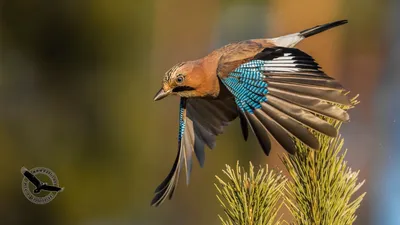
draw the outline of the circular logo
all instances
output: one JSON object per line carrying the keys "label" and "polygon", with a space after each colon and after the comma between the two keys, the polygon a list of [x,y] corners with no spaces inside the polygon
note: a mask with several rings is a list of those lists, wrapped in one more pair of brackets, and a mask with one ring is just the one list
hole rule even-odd
{"label": "circular logo", "polygon": [[27,199],[33,203],[38,204],[46,204],[53,200],[57,196],[58,192],[62,192],[64,188],[59,187],[59,182],[57,177],[55,173],[51,170],[47,168],[41,167],[37,167],[29,170],[22,166],[21,171],[24,177],[22,181],[22,191],[24,195]]}

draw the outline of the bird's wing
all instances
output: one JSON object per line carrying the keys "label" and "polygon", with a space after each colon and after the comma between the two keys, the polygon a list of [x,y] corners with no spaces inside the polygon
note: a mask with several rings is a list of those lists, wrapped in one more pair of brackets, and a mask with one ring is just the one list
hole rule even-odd
{"label": "bird's wing", "polygon": [[172,168],[168,175],[160,185],[156,188],[155,192],[155,196],[152,201],[151,205],[157,206],[161,204],[167,197],[171,199],[178,181],[181,168],[184,161],[183,157],[186,153],[185,144],[187,138],[191,138],[187,131],[185,136],[185,133],[187,108],[187,99],[182,97],[180,101],[179,116],[179,120],[178,143],[178,152]]}
{"label": "bird's wing", "polygon": [[151,205],[158,206],[167,198],[171,198],[175,189],[179,178],[180,170],[184,167],[186,171],[186,182],[189,183],[190,174],[192,166],[192,162],[193,152],[202,167],[204,165],[205,155],[204,148],[206,144],[211,149],[215,147],[215,137],[223,132],[223,127],[236,118],[238,114],[238,110],[232,95],[230,94],[225,98],[209,99],[197,98],[189,99],[181,98],[179,120],[178,145],[178,152],[172,168],[169,174],[157,188],[155,192],[155,196],[152,201]]}
{"label": "bird's wing", "polygon": [[279,144],[291,153],[295,153],[295,145],[292,137],[295,137],[313,149],[319,149],[319,142],[308,128],[318,131],[329,136],[336,136],[337,132],[335,128],[317,115],[321,115],[345,122],[349,119],[347,112],[334,104],[347,105],[351,104],[342,86],[332,78],[326,75],[312,57],[298,49],[278,47],[265,48],[250,60],[228,71],[219,71],[219,74],[229,74],[225,77],[221,77],[222,82],[235,97],[235,101],[245,116],[264,151],[268,155],[271,147],[269,135],[275,138]]}
{"label": "bird's wing", "polygon": [[45,185],[42,186],[42,190],[49,191],[53,191],[57,192],[62,190],[63,188],[58,187],[50,185],[45,184]]}
{"label": "bird's wing", "polygon": [[21,173],[33,184],[37,187],[39,187],[41,185],[41,181],[35,176],[30,172],[29,171],[29,170],[24,167],[21,168]]}

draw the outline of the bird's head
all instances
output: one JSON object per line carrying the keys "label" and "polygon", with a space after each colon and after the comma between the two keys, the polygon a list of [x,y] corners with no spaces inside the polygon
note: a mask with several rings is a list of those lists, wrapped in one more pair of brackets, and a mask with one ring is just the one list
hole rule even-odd
{"label": "bird's head", "polygon": [[178,63],[166,72],[162,82],[162,87],[157,93],[154,98],[155,101],[163,99],[169,95],[173,94],[177,95],[181,97],[198,97],[201,95],[200,88],[201,90],[201,85],[205,79],[204,72],[201,65],[198,61],[190,61],[188,62]]}

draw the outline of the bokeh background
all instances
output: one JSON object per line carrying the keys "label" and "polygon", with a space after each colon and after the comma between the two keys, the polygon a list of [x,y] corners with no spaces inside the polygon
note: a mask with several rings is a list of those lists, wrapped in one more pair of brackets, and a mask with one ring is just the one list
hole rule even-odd
{"label": "bokeh background", "polygon": [[[178,111],[178,98],[174,97],[155,103],[152,98],[159,88],[164,72],[177,62],[202,57],[213,49],[233,41],[263,37],[273,37],[298,31],[316,25],[339,19],[349,19],[350,23],[306,40],[297,47],[314,56],[328,74],[340,80],[354,94],[360,94],[361,104],[351,111],[351,121],[343,126],[342,131],[348,153],[346,158],[353,169],[361,171],[360,180],[366,179],[366,183],[358,194],[369,192],[359,209],[356,224],[400,224],[400,65],[398,60],[400,50],[400,0],[306,0],[302,1],[282,0],[255,1],[235,0],[205,0],[201,1],[171,0],[118,1],[98,0],[78,1],[64,0],[0,0],[0,225],[41,225],[175,224],[220,224],[217,215],[222,212],[215,197],[214,175],[220,175],[224,164],[234,165],[238,159],[246,166],[248,161],[283,169],[278,156],[285,153],[276,145],[270,157],[265,158],[253,135],[247,143],[242,140],[239,124],[236,120],[218,140],[216,149],[208,152],[205,168],[194,167],[190,187],[181,182],[173,199],[158,208],[150,207],[154,189],[167,174],[175,159]],[[43,166],[55,171],[66,190],[48,205],[35,205],[26,200],[21,191],[20,169],[23,165],[28,168]]]}

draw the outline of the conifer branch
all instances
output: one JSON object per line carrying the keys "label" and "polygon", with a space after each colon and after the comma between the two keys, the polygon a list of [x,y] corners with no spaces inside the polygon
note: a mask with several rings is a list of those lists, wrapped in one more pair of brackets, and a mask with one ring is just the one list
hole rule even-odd
{"label": "conifer branch", "polygon": [[[218,184],[215,184],[218,192],[217,197],[226,215],[226,219],[219,216],[223,225],[259,225],[290,224],[282,219],[282,215],[278,213],[284,203],[293,216],[294,220],[291,224],[302,225],[351,225],[356,219],[356,211],[366,193],[359,194],[354,200],[354,195],[364,183],[358,181],[359,171],[353,172],[344,159],[347,151],[342,152],[343,140],[340,135],[334,139],[314,131],[321,145],[319,150],[311,149],[300,141],[296,140],[297,153],[293,155],[285,155],[281,158],[291,177],[289,181],[283,174],[270,171],[267,164],[265,168],[260,168],[256,174],[253,166],[250,162],[250,169],[248,173],[236,163],[236,171],[227,165],[223,172],[228,178],[227,183],[217,176]],[[342,123],[332,119],[323,118],[339,130]],[[352,106],[343,109],[347,110],[357,104],[357,96],[351,100]]]}
{"label": "conifer branch", "polygon": [[269,225],[282,224],[280,221],[281,215],[278,216],[278,212],[283,203],[281,200],[285,185],[286,179],[282,174],[269,170],[268,166],[261,168],[255,174],[254,167],[250,161],[250,168],[248,174],[243,167],[241,169],[237,161],[236,170],[232,169],[229,165],[226,165],[226,169],[222,171],[228,178],[227,183],[217,176],[218,184],[214,184],[218,192],[217,197],[226,215],[226,220],[219,216],[223,225]]}
{"label": "conifer branch", "polygon": [[[353,172],[344,159],[347,151],[341,152],[343,144],[343,138],[339,136],[333,139],[324,135],[319,133],[315,133],[321,144],[320,150],[313,150],[308,147],[299,141],[296,143],[298,151],[296,155],[283,155],[282,160],[289,173],[292,178],[287,184],[285,199],[285,203],[295,219],[295,224],[302,225],[328,224],[337,225],[350,225],[355,221],[356,217],[355,212],[365,195],[365,192],[352,200],[352,196],[360,189],[364,182],[358,182],[358,177],[359,171]],[[330,119],[326,120],[339,129],[342,123]],[[352,100],[353,106],[359,102],[354,98]]]}

